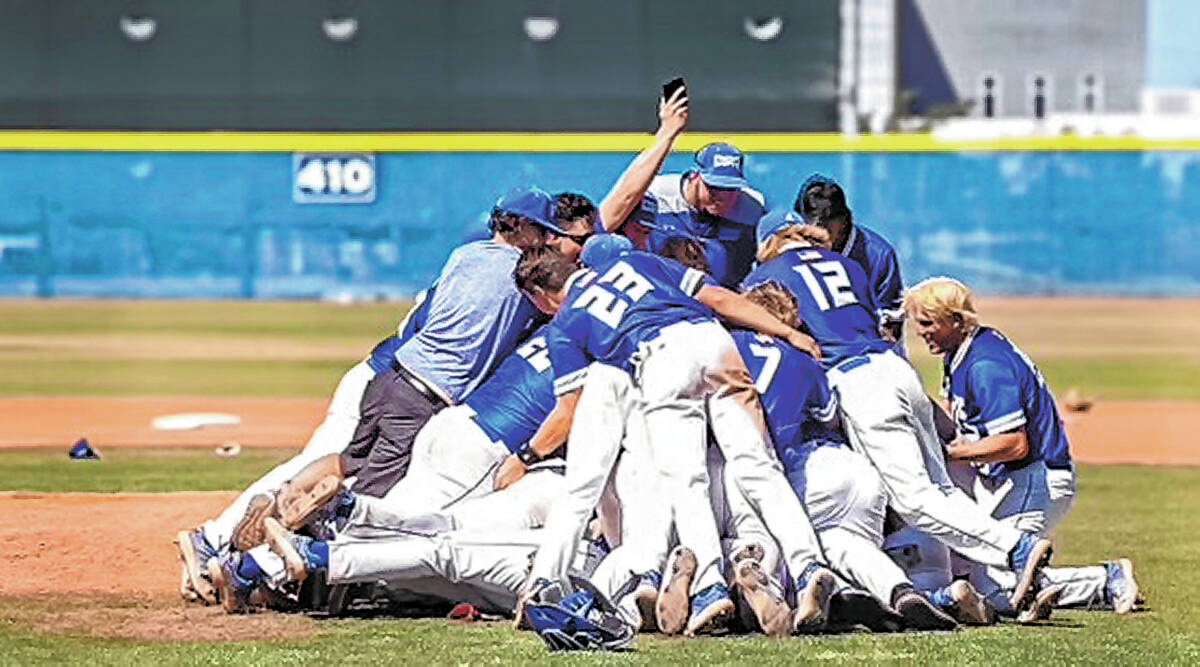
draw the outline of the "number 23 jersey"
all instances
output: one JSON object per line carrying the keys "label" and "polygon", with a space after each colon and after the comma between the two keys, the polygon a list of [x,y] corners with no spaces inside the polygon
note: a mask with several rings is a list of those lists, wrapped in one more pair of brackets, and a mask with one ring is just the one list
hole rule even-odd
{"label": "number 23 jersey", "polygon": [[582,387],[588,365],[594,361],[632,371],[632,359],[642,345],[654,339],[663,327],[686,321],[712,321],[714,312],[693,298],[711,279],[703,273],[686,267],[672,260],[638,251],[623,254],[591,270],[578,272],[569,280],[566,299],[546,331],[547,344],[555,375],[555,393],[561,395]]}

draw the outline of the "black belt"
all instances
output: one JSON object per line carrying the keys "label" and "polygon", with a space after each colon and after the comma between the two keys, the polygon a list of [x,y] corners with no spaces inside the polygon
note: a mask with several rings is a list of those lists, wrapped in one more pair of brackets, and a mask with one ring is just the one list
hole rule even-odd
{"label": "black belt", "polygon": [[448,403],[426,382],[402,366],[397,360],[393,359],[391,363],[391,368],[415,390],[430,402],[434,406],[448,407]]}

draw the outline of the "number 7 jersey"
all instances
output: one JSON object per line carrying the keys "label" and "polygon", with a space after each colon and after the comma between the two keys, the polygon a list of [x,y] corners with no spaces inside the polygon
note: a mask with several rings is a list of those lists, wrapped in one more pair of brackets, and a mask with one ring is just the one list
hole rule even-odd
{"label": "number 7 jersey", "polygon": [[879,334],[875,307],[866,275],[857,262],[830,250],[813,247],[797,247],[786,250],[777,257],[755,268],[742,283],[748,288],[770,281],[780,284],[796,297],[803,325],[822,348],[822,364],[827,370],[848,358],[871,352],[884,352],[892,347]]}

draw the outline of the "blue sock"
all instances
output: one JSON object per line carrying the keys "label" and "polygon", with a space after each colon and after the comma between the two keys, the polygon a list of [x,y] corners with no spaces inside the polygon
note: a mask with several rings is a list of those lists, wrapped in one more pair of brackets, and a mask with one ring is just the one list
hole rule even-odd
{"label": "blue sock", "polygon": [[927,596],[931,603],[941,608],[949,608],[954,604],[949,594],[949,586],[946,586],[927,593]]}
{"label": "blue sock", "polygon": [[258,563],[249,553],[243,555],[237,568],[237,575],[247,582],[256,582],[263,578],[265,574]]}
{"label": "blue sock", "polygon": [[313,541],[309,547],[309,552],[311,557],[311,561],[310,565],[314,566],[314,569],[327,569],[329,564],[329,547],[327,542],[323,541]]}

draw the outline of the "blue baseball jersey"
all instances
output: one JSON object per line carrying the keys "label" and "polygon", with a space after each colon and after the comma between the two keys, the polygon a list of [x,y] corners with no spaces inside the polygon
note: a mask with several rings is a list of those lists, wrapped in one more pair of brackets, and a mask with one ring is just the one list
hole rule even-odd
{"label": "blue baseball jersey", "polygon": [[[765,212],[763,195],[752,188],[742,188],[732,209],[724,216],[718,217],[693,209],[683,195],[683,185],[688,174],[665,174],[655,178],[647,189],[646,197],[654,202],[650,247],[661,247],[670,237],[685,236],[695,239],[703,246],[713,277],[717,283],[731,288],[736,287],[749,271],[756,255],[755,225]],[[650,206],[643,206],[641,210],[650,211]]]}
{"label": "blue baseball jersey", "polygon": [[400,346],[409,339],[424,326],[428,316],[429,297],[436,288],[436,283],[429,288],[420,292],[416,296],[412,307],[397,327],[397,333],[379,342],[372,351],[367,360],[368,364],[377,375],[389,369]]}
{"label": "blue baseball jersey", "polygon": [[536,331],[509,356],[484,383],[467,397],[463,402],[475,412],[475,422],[491,440],[502,442],[513,452],[532,437],[553,408],[556,402],[553,385],[554,378],[545,335],[546,325]]}
{"label": "blue baseball jersey", "polygon": [[451,403],[457,402],[474,390],[505,359],[536,324],[539,314],[535,306],[517,289],[512,274],[521,253],[517,248],[488,240],[469,243],[456,249],[447,261],[436,283],[437,287],[428,300],[428,310],[424,326],[400,346],[395,355],[396,360],[408,370],[434,386]]}
{"label": "blue baseball jersey", "polygon": [[877,318],[883,325],[902,321],[904,317],[902,302],[903,296],[903,284],[898,261],[893,247],[879,234],[858,224],[852,224],[842,254],[858,263],[865,273],[875,305]]}
{"label": "blue baseball jersey", "polygon": [[555,376],[555,392],[559,395],[581,388],[589,365],[594,361],[621,368],[628,372],[632,370],[632,358],[641,345],[656,337],[662,328],[683,321],[712,321],[714,312],[693,298],[703,286],[712,282],[707,275],[671,260],[640,251],[632,251],[621,255],[590,270],[579,271],[569,280],[566,299],[552,321],[546,336]]}
{"label": "blue baseball jersey", "polygon": [[782,464],[788,472],[804,464],[799,449],[803,443],[820,440],[843,443],[844,439],[838,431],[827,428],[826,424],[834,419],[838,405],[836,393],[831,390],[823,370],[810,356],[782,341],[747,330],[737,329],[730,333],[760,395],[766,420]]}
{"label": "blue baseball jersey", "polygon": [[755,268],[745,280],[743,285],[750,287],[769,281],[777,282],[791,292],[797,300],[804,328],[822,348],[822,365],[828,369],[849,358],[872,352],[884,352],[892,346],[880,336],[875,315],[876,310],[865,273],[856,262],[833,251],[821,248],[797,247],[785,250],[775,258]]}
{"label": "blue baseball jersey", "polygon": [[1050,468],[1069,468],[1071,461],[1067,437],[1052,394],[1037,367],[1024,353],[996,330],[980,326],[959,346],[952,358],[944,361],[944,386],[959,433],[970,442],[989,436],[1024,429],[1029,445],[1028,454],[1022,460],[989,466],[989,476],[1000,476],[1008,469],[1018,469],[1040,459]]}

